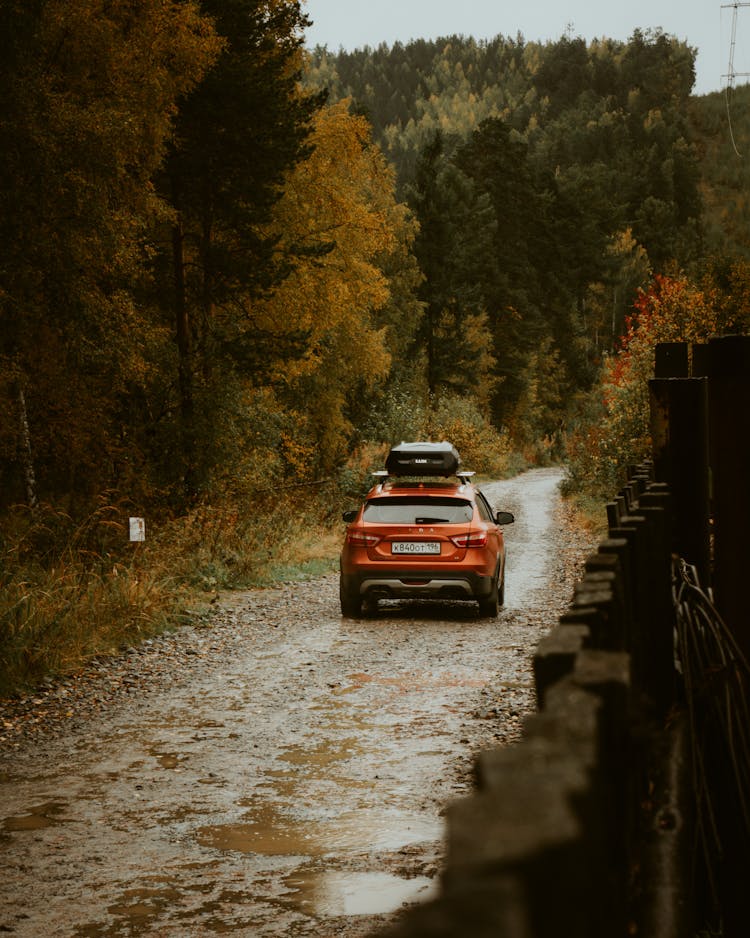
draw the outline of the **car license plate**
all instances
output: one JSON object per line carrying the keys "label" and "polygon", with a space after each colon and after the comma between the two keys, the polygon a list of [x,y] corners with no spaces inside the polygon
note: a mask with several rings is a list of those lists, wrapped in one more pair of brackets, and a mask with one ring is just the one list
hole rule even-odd
{"label": "car license plate", "polygon": [[402,554],[439,555],[441,551],[440,542],[409,541],[407,542],[393,542],[391,546],[392,548],[392,554]]}

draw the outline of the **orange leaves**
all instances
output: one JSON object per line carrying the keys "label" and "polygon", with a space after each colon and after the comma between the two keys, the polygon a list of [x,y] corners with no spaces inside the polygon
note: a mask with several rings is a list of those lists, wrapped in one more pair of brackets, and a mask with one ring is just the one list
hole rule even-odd
{"label": "orange leaves", "polygon": [[576,470],[606,496],[613,492],[626,465],[640,462],[650,451],[648,382],[654,375],[655,348],[658,343],[682,341],[693,343],[707,342],[712,336],[735,330],[747,330],[747,299],[750,294],[750,267],[741,261],[709,272],[699,286],[683,274],[654,276],[648,289],[639,291],[632,315],[628,318],[620,350],[605,363],[600,384],[595,391],[595,414],[575,438],[571,438],[569,447]]}
{"label": "orange leaves", "polygon": [[627,332],[623,340],[623,349],[641,348],[652,349],[657,342],[682,341],[704,341],[716,332],[719,325],[717,311],[711,297],[707,295],[683,276],[672,277],[657,275],[648,291],[640,291],[634,305],[635,315],[629,319]]}
{"label": "orange leaves", "polygon": [[646,456],[650,447],[648,382],[654,375],[655,346],[661,342],[685,341],[692,342],[705,341],[719,329],[719,320],[713,299],[682,275],[674,276],[656,275],[647,291],[641,290],[634,305],[634,312],[628,319],[620,351],[605,364],[601,390],[605,413],[598,444],[600,460],[610,468],[621,468]]}
{"label": "orange leaves", "polygon": [[634,304],[634,312],[626,321],[626,330],[619,353],[608,363],[607,384],[622,387],[637,379],[646,380],[652,376],[655,347],[658,343],[679,341],[694,342],[706,341],[720,329],[720,320],[714,296],[697,287],[682,275],[674,277],[656,274],[648,290],[640,290]]}
{"label": "orange leaves", "polygon": [[46,265],[45,279],[49,279],[49,269],[59,264],[59,271],[85,286],[84,305],[104,303],[96,288],[121,276],[130,277],[141,268],[144,228],[165,210],[156,197],[151,179],[162,161],[178,99],[198,81],[218,53],[221,43],[195,3],[177,3],[172,0],[144,0],[136,5],[124,0],[50,0],[40,10],[34,34],[15,54],[23,64],[12,75],[16,113],[1,130],[12,143],[7,160],[21,208],[36,205],[40,211],[23,220],[23,236],[38,253],[26,246],[21,263]]}
{"label": "orange leaves", "polygon": [[316,119],[312,140],[315,149],[309,158],[295,169],[288,181],[284,197],[276,210],[273,228],[280,236],[283,248],[297,255],[295,269],[273,298],[255,307],[254,314],[263,325],[311,330],[314,337],[321,337],[348,318],[356,319],[382,307],[390,296],[388,282],[377,264],[379,256],[396,248],[398,215],[393,196],[393,175],[378,149],[370,143],[369,126],[363,118],[349,115],[346,102],[321,111]]}
{"label": "orange leaves", "polygon": [[165,142],[169,135],[178,97],[193,88],[218,54],[223,44],[195,3],[176,3],[172,0],[144,0],[135,7],[126,0],[104,3],[99,0],[54,0],[46,6],[41,26],[42,53],[52,64],[45,72],[47,93],[62,113],[49,115],[78,123],[78,128],[70,128],[71,141],[97,140],[99,155],[112,169],[122,174],[136,174],[145,185],[161,159]]}

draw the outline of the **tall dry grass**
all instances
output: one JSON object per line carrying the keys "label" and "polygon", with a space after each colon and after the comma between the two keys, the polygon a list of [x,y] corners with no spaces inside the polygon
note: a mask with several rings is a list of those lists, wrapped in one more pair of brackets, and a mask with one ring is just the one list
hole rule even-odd
{"label": "tall dry grass", "polygon": [[123,644],[161,629],[174,617],[178,593],[175,582],[165,564],[147,565],[128,542],[127,517],[120,507],[104,504],[78,524],[63,512],[44,505],[33,513],[19,509],[5,517],[3,538],[0,544],[0,695],[35,685],[45,675],[72,671],[93,654],[114,652]]}
{"label": "tall dry grass", "polygon": [[44,677],[76,671],[93,655],[112,654],[133,643],[174,626],[221,589],[267,585],[281,579],[333,569],[340,537],[336,499],[316,491],[263,493],[219,506],[202,505],[182,518],[147,520],[147,541],[134,546],[128,542],[128,506],[103,504],[82,522],[75,522],[63,512],[45,506],[33,514],[19,508],[4,519],[0,551],[0,697],[35,687]]}
{"label": "tall dry grass", "polygon": [[266,491],[256,491],[221,505],[203,505],[169,524],[160,535],[160,550],[170,556],[173,572],[181,582],[205,590],[269,585],[287,576],[298,575],[308,567],[315,569],[331,569],[340,548],[340,496],[337,483],[324,487],[300,485]]}

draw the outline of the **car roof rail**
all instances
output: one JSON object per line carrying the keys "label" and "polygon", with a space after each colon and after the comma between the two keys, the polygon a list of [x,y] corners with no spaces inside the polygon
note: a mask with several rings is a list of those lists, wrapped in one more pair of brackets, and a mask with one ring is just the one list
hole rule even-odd
{"label": "car roof rail", "polygon": [[376,470],[371,473],[378,481],[378,490],[382,491],[385,484],[389,478],[390,474],[387,470]]}
{"label": "car roof rail", "polygon": [[[419,478],[422,483],[425,484],[425,477],[418,474],[411,474],[405,473],[393,474],[384,469],[382,470],[375,470],[370,473],[378,482],[377,488],[382,491],[387,482],[396,483],[409,478]],[[459,470],[452,474],[460,481],[462,487],[470,484],[471,478],[477,474],[473,471],[467,470]],[[427,477],[432,479],[433,477]]]}

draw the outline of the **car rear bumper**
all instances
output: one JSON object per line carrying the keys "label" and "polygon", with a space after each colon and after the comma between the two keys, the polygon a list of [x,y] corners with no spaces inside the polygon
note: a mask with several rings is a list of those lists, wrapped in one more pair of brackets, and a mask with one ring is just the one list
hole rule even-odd
{"label": "car rear bumper", "polygon": [[382,575],[373,575],[372,570],[365,573],[347,574],[342,573],[342,587],[354,594],[362,597],[393,598],[437,598],[469,600],[487,596],[491,593],[493,582],[491,577],[469,572],[453,575],[440,572],[429,573],[412,571],[395,572],[391,571]]}

